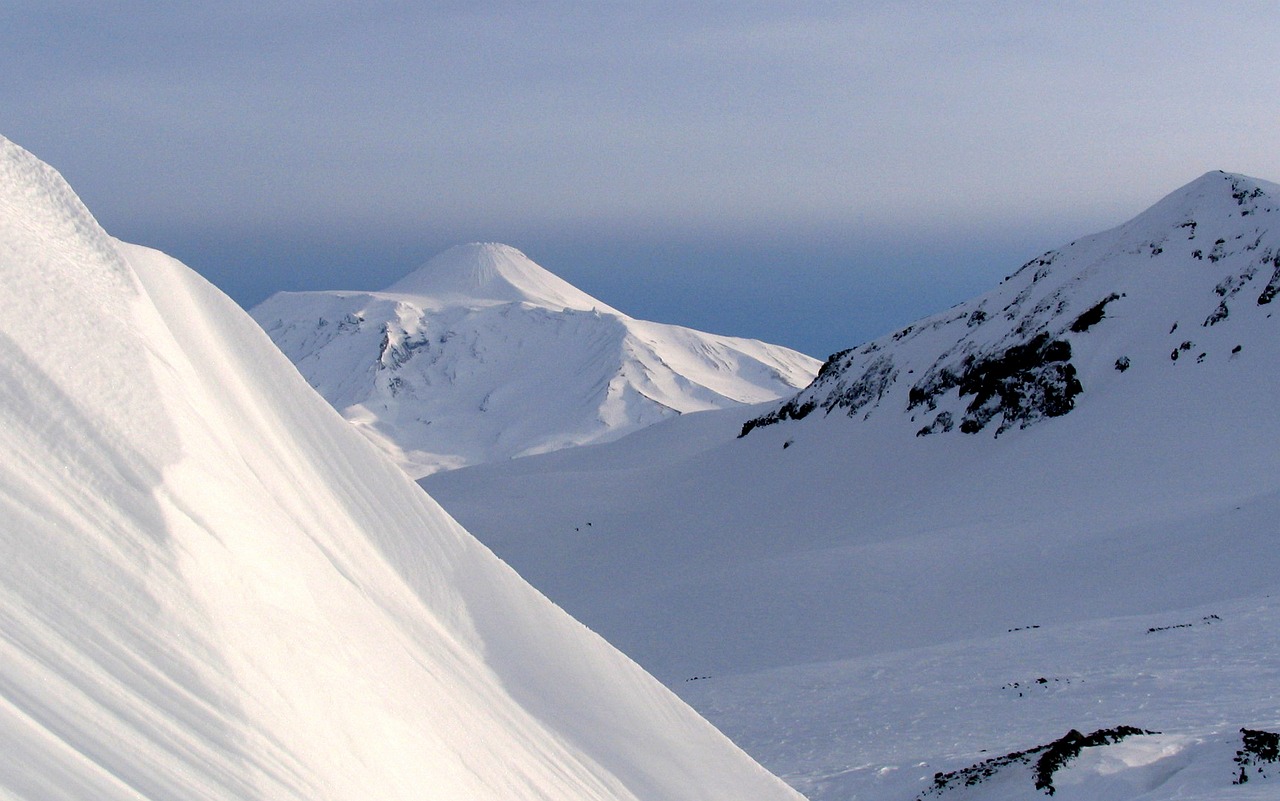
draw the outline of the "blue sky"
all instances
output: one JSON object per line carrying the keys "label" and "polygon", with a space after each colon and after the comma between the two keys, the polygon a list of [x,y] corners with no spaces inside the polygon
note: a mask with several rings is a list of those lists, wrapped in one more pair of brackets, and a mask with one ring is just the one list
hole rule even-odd
{"label": "blue sky", "polygon": [[1266,3],[630,3],[60,2],[9,0],[0,13],[0,132],[60,169],[111,233],[179,256],[246,306],[279,289],[382,287],[447,246],[473,240],[504,241],[609,303],[637,316],[776,341],[822,357],[978,293],[1041,251],[1123,220],[1211,168],[1279,181],[1280,5]]}

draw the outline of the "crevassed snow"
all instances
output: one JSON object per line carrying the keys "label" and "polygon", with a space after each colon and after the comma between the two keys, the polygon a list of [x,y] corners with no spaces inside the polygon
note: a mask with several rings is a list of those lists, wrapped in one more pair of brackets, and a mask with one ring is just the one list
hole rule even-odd
{"label": "crevassed snow", "polygon": [[57,173],[15,145],[0,138],[0,696],[0,795],[47,799],[606,799],[727,799],[796,797],[635,665],[539,595],[475,541],[311,392],[255,324],[218,291],[171,258],[108,238]]}
{"label": "crevassed snow", "polygon": [[[1068,732],[1129,724],[1207,743],[1174,755],[1106,777],[1086,759],[1074,768],[1079,798],[1275,798],[1276,785],[1231,786],[1240,727],[1280,727],[1274,694],[1277,609],[1271,598],[1280,586],[1280,457],[1274,399],[1280,396],[1280,320],[1271,287],[1280,287],[1280,188],[1241,176],[1211,172],[1123,226],[1064,246],[1029,264],[989,294],[833,358],[817,380],[788,404],[813,406],[799,421],[782,415],[738,438],[744,422],[778,411],[779,404],[685,416],[607,444],[429,476],[421,483],[520,573],[663,679],[769,766],[815,799],[912,798],[929,787],[933,774],[1053,740]],[[961,432],[960,421],[976,397],[945,381],[913,408],[911,389],[950,370],[955,375],[1040,335],[1066,342],[1081,389],[1068,413],[1003,421],[1000,410],[974,435]],[[995,368],[985,374],[1013,396],[1034,400],[1045,385]],[[1028,784],[973,787],[965,799],[1044,797]],[[955,418],[953,430],[917,435],[946,410]],[[1114,293],[1095,322],[1072,329],[1081,316]]]}
{"label": "crevassed snow", "polygon": [[453,247],[381,292],[278,293],[251,312],[309,382],[349,420],[414,477],[441,470],[611,440],[677,414],[762,402],[790,394],[813,378],[818,362],[784,347],[632,319],[548,272],[514,248],[492,243]]}

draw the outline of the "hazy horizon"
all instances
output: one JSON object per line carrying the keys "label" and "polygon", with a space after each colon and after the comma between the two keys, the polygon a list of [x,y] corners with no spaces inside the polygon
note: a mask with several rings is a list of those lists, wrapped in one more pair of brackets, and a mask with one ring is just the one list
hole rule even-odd
{"label": "hazy horizon", "polygon": [[61,171],[113,234],[173,253],[248,307],[277,290],[381,287],[446,247],[466,241],[505,241],[561,276],[633,315],[785,344],[821,357],[978,293],[1044,250],[1119,223],[1210,169],[1280,179],[1280,132],[1265,122],[1273,116],[1280,10],[1272,4],[1135,3],[1117,7],[989,2],[921,9],[892,3],[585,6],[574,4],[224,4],[208,7],[17,2],[0,11],[0,132]]}

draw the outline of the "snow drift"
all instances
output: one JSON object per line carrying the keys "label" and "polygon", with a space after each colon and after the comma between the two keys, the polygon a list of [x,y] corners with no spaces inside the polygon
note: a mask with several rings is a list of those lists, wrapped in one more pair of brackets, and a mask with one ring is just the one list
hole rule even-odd
{"label": "snow drift", "polygon": [[215,289],[170,257],[108,238],[57,173],[5,139],[0,143],[0,661],[0,795],[48,799],[778,799],[795,797],[639,668],[541,597],[467,534],[312,392],[254,323]]}
{"label": "snow drift", "polygon": [[813,378],[818,361],[782,347],[633,319],[556,277],[514,248],[496,244],[471,244],[451,248],[383,291],[278,293],[251,312],[312,385],[346,417],[412,475],[609,440],[680,413],[756,403],[789,395]]}

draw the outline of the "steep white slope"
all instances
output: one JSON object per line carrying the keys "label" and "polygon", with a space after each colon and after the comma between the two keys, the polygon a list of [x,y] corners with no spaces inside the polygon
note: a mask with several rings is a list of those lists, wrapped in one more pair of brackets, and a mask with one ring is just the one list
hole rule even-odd
{"label": "steep white slope", "polygon": [[251,312],[312,385],[368,437],[413,475],[609,440],[680,413],[755,403],[788,395],[814,377],[817,361],[779,346],[632,319],[547,272],[513,247],[474,243],[449,249],[380,293],[322,292],[276,294]]}
{"label": "steep white slope", "polygon": [[45,799],[633,799],[792,798],[796,797],[627,659],[545,600],[476,542],[312,393],[254,323],[219,292],[168,256],[108,238],[56,173],[7,140],[0,143],[0,586],[0,796]]}
{"label": "steep white slope", "polygon": [[[1229,669],[1248,675],[1248,629],[1214,645],[1216,634],[1184,641],[1192,651],[1164,657],[1144,707],[1119,690],[1120,677],[1144,664],[1136,639],[1067,637],[1056,657],[1079,667],[1096,658],[1099,679],[1038,723],[964,713],[964,694],[947,686],[979,683],[1026,646],[1009,631],[1031,625],[1085,632],[1137,614],[1181,625],[1227,607],[1240,614],[1280,586],[1280,457],[1274,399],[1280,396],[1280,343],[1272,300],[1280,283],[1274,227],[1280,190],[1264,182],[1215,172],[1197,180],[1124,226],[1045,254],[985,296],[831,359],[812,386],[784,404],[695,415],[659,424],[617,442],[431,476],[421,482],[454,514],[533,583],[700,706],[771,766],[818,798],[901,796],[930,786],[879,779],[863,768],[877,756],[892,771],[935,760],[951,770],[985,750],[1028,748],[1090,725],[1128,725],[1230,739],[1240,726],[1276,725],[1274,708],[1248,709],[1262,697],[1242,680],[1214,689],[1217,645],[1241,650]],[[837,713],[814,692],[803,666],[824,664],[840,691],[866,699],[861,680],[898,670],[875,712],[841,704]],[[987,642],[990,650],[976,663],[959,659],[966,642]],[[955,670],[913,673],[913,660],[926,658]],[[1221,786],[1201,784],[1195,797],[1213,798]],[[1173,783],[1149,798],[1180,797]],[[1054,675],[1045,674],[1010,675],[995,684]],[[1200,709],[1187,714],[1181,700],[1194,697]]]}

